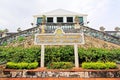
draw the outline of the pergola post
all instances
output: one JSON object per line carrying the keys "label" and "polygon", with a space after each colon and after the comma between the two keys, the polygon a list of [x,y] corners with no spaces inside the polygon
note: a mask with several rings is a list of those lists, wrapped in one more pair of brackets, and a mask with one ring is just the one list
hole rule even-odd
{"label": "pergola post", "polygon": [[76,44],[74,44],[74,49],[75,61],[75,67],[78,68],[79,67],[79,63],[78,50],[78,45]]}
{"label": "pergola post", "polygon": [[41,45],[41,67],[44,67],[44,59],[45,47],[44,45]]}

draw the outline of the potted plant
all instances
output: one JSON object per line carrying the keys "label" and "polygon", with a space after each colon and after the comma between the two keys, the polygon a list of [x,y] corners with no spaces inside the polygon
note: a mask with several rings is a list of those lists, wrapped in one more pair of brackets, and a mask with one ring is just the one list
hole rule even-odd
{"label": "potted plant", "polygon": [[45,24],[46,22],[46,16],[44,14],[42,17],[42,24]]}
{"label": "potted plant", "polygon": [[79,16],[75,16],[74,23],[75,21],[75,29],[80,29],[79,20]]}
{"label": "potted plant", "polygon": [[79,23],[79,16],[75,16],[75,20],[74,18],[75,23]]}
{"label": "potted plant", "polygon": [[45,33],[45,29],[44,29],[46,21],[46,16],[44,14],[42,17],[42,26],[40,27],[41,31],[41,33]]}

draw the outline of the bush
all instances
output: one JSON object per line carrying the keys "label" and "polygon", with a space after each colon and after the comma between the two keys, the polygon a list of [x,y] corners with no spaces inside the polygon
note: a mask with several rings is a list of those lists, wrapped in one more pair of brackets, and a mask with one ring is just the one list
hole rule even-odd
{"label": "bush", "polygon": [[21,42],[26,39],[25,38],[24,36],[20,36],[16,39],[20,42]]}
{"label": "bush", "polygon": [[12,69],[33,69],[38,67],[38,62],[29,63],[23,62],[20,63],[8,62],[6,66],[7,68]]}
{"label": "bush", "polygon": [[38,67],[38,62],[33,62],[35,63],[29,63],[27,69],[34,69]]}
{"label": "bush", "polygon": [[112,62],[107,62],[105,63],[108,69],[113,69],[117,68],[116,63]]}
{"label": "bush", "polygon": [[7,46],[8,44],[9,43],[6,42],[2,43],[2,46]]}
{"label": "bush", "polygon": [[34,62],[40,62],[40,47],[35,47],[27,48],[17,47],[13,47],[7,48],[9,47],[4,47],[2,48],[1,46],[0,51],[0,62],[7,60],[5,61],[10,62],[15,62],[16,63],[25,62],[29,63]]}
{"label": "bush", "polygon": [[117,68],[117,67],[116,63],[110,62],[102,63],[104,62],[85,62],[83,63],[82,64],[82,68],[87,69],[113,69]]}
{"label": "bush", "polygon": [[53,69],[69,69],[73,67],[74,66],[72,62],[53,62],[50,64],[48,64],[48,68]]}
{"label": "bush", "polygon": [[[8,62],[14,62],[16,63],[25,62],[29,63],[34,62],[40,62],[40,56],[41,50],[40,46],[35,46],[27,48],[19,47],[9,47],[3,46],[1,47],[0,48],[0,63],[5,62],[5,61]],[[79,60],[81,63],[84,62],[95,62],[99,61],[104,62],[110,62],[114,61],[112,62],[119,61],[120,59],[120,49],[114,49],[108,50],[110,49],[94,48],[79,48],[78,52],[79,56]],[[57,62],[73,62],[74,64],[74,50],[73,46],[56,46],[52,47],[50,46],[46,46],[45,51],[45,65],[46,67],[48,63]]]}

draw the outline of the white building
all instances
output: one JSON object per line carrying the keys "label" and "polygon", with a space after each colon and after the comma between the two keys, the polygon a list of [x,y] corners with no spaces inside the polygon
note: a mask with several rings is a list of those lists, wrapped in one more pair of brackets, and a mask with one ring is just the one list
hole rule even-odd
{"label": "white building", "polygon": [[75,23],[75,17],[77,16],[79,20],[79,23],[85,25],[86,27],[87,23],[87,14],[82,14],[74,12],[69,11],[67,10],[61,9],[57,9],[49,12],[41,13],[43,14],[34,15],[34,26],[38,25],[36,24],[41,24],[42,22],[43,15],[47,16],[45,17],[46,19],[46,23]]}

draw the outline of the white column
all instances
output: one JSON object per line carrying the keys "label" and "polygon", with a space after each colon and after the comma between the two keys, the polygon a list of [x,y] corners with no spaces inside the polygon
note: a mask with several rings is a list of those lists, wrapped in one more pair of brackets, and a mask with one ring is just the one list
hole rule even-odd
{"label": "white column", "polygon": [[87,16],[83,16],[83,20],[84,26],[87,26]]}
{"label": "white column", "polygon": [[41,67],[44,67],[44,58],[45,46],[43,45],[41,45]]}
{"label": "white column", "polygon": [[34,17],[33,25],[34,23],[33,27],[36,27],[37,21],[37,17]]}
{"label": "white column", "polygon": [[57,17],[53,17],[53,23],[57,23]]}
{"label": "white column", "polygon": [[78,50],[78,45],[76,44],[74,44],[74,50],[75,62],[75,67],[78,68],[79,67],[79,63]]}
{"label": "white column", "polygon": [[63,18],[63,23],[67,23],[67,17],[65,15]]}

